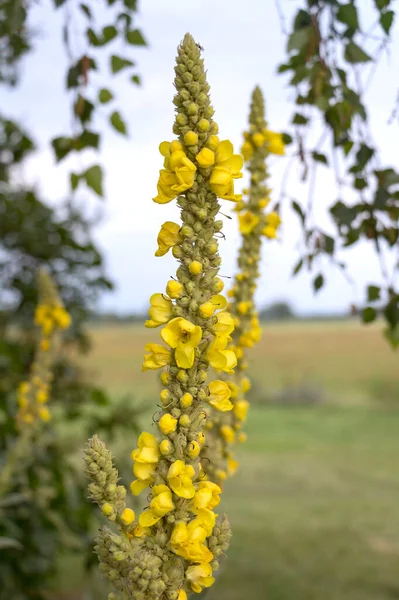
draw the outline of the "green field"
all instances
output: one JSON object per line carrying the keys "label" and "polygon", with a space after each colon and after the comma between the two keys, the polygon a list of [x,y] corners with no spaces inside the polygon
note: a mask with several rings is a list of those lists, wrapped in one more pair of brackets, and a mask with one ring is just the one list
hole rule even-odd
{"label": "green field", "polygon": [[[353,324],[331,322],[275,325],[267,327],[262,342],[251,358],[251,374],[255,383],[253,397],[256,404],[251,410],[247,425],[248,442],[240,448],[240,471],[226,484],[222,505],[232,523],[234,534],[232,545],[216,584],[206,595],[207,600],[388,600],[399,598],[399,472],[397,467],[399,451],[399,404],[398,355],[390,350],[377,327],[368,328]],[[150,338],[148,332],[140,328],[103,327],[93,330],[94,349],[86,363],[101,383],[117,394],[129,391],[149,400],[149,408],[154,406],[158,385],[153,374],[139,372],[144,343]],[[87,580],[79,583],[81,594],[73,593],[73,599],[85,600],[91,597],[81,589],[91,587]],[[292,394],[297,405],[276,405],[278,398],[289,398]],[[311,405],[307,404],[309,386],[318,391]],[[128,453],[133,446],[132,439],[122,443]],[[92,598],[107,598],[96,593]],[[267,405],[272,396],[274,404]]]}

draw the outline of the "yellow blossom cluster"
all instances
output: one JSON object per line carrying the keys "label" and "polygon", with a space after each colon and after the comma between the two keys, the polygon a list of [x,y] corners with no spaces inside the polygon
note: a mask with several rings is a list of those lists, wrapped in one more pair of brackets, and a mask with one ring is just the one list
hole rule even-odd
{"label": "yellow blossom cluster", "polygon": [[284,155],[285,149],[283,137],[281,133],[274,132],[265,128],[261,130],[255,126],[251,126],[249,131],[244,132],[244,142],[241,148],[241,154],[246,162],[250,160],[257,149],[261,148],[265,148],[269,154]]}
{"label": "yellow blossom cluster", "polygon": [[246,435],[241,430],[246,419],[249,406],[246,396],[252,384],[246,375],[247,365],[247,350],[255,345],[261,338],[261,329],[254,300],[254,295],[258,278],[262,236],[271,239],[275,238],[281,219],[276,211],[266,212],[270,202],[270,190],[266,184],[268,176],[265,161],[270,153],[284,154],[284,147],[282,137],[269,131],[266,127],[263,96],[258,87],[253,91],[249,121],[251,133],[244,133],[245,142],[242,150],[250,176],[250,188],[243,191],[248,200],[239,202],[236,206],[240,231],[242,236],[242,243],[239,251],[238,264],[239,269],[233,285],[228,292],[230,302],[229,309],[232,314],[235,328],[232,334],[232,342],[229,348],[234,351],[237,358],[237,366],[234,374],[227,378],[227,383],[230,389],[230,400],[233,405],[233,410],[225,414],[218,412],[213,414],[207,423],[207,446],[202,452],[210,461],[209,473],[219,485],[226,477],[234,473],[238,465],[232,453],[234,444],[245,441]]}
{"label": "yellow blossom cluster", "polygon": [[63,306],[53,282],[47,273],[42,269],[39,273],[39,292],[40,302],[35,311],[35,323],[40,329],[39,337],[36,354],[30,370],[29,380],[20,383],[17,394],[18,411],[16,419],[20,426],[32,425],[38,420],[46,422],[50,420],[51,416],[46,404],[48,403],[52,376],[51,368],[60,332],[70,326],[70,316]]}
{"label": "yellow blossom cluster", "polygon": [[218,240],[223,224],[217,217],[220,207],[218,198],[240,203],[242,196],[234,193],[234,180],[242,176],[243,157],[235,154],[230,140],[219,141],[217,124],[213,119],[214,111],[210,103],[209,88],[199,47],[188,33],[179,48],[175,70],[176,116],[173,130],[178,139],[160,144],[160,151],[165,161],[160,172],[154,203],[165,204],[176,198],[181,212],[181,223],[166,221],[159,232],[156,256],[163,256],[170,250],[179,263],[175,277],[168,281],[164,292],[151,295],[148,319],[145,324],[149,328],[160,328],[160,343],[148,343],[145,348],[143,371],[162,369],[160,400],[162,409],[156,418],[157,433],[144,432],[139,436],[137,447],[132,452],[134,479],[129,488],[136,497],[146,491],[146,507],[137,517],[130,514],[126,525],[125,488],[116,485],[117,475],[105,447],[96,439],[91,440],[86,452],[86,471],[92,482],[89,487],[92,497],[101,507],[108,520],[117,524],[123,535],[117,536],[106,529],[101,531],[96,546],[101,569],[126,598],[137,600],[185,600],[191,592],[199,593],[213,584],[215,571],[219,568],[218,558],[226,551],[231,533],[227,518],[218,517],[214,510],[219,504],[221,488],[209,475],[208,464],[200,453],[206,444],[205,427],[212,410],[225,414],[232,412],[231,387],[222,377],[208,381],[209,369],[212,367],[223,375],[233,375],[238,359],[231,346],[235,320],[227,310],[227,300],[221,293],[224,286],[218,275],[221,261],[218,251]]}

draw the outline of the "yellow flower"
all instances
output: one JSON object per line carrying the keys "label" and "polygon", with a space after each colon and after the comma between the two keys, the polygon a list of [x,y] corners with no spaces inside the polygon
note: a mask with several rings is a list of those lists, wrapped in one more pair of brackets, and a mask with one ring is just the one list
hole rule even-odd
{"label": "yellow flower", "polygon": [[262,209],[267,207],[270,202],[270,198],[266,198],[268,197],[264,198],[261,198],[258,202],[258,207]]}
{"label": "yellow flower", "polygon": [[277,236],[277,232],[276,228],[270,225],[268,225],[262,230],[262,234],[266,237],[270,239],[275,239]]}
{"label": "yellow flower", "polygon": [[162,455],[166,456],[170,455],[174,451],[174,447],[171,441],[166,439],[165,439],[161,441],[159,448]]}
{"label": "yellow flower", "polygon": [[213,554],[204,543],[207,533],[200,519],[195,519],[187,524],[182,521],[176,523],[171,535],[170,545],[173,552],[191,562],[198,563],[209,563],[213,558]]}
{"label": "yellow flower", "polygon": [[231,392],[231,398],[234,399],[238,398],[241,392],[240,387],[235,383],[231,381],[228,381],[227,383]]}
{"label": "yellow flower", "polygon": [[252,138],[253,144],[258,148],[262,147],[266,141],[264,136],[262,135],[263,134],[258,132],[254,134],[253,133]]}
{"label": "yellow flower", "polygon": [[186,145],[191,146],[196,145],[198,142],[198,135],[196,132],[192,131],[187,131],[184,136],[184,140]]}
{"label": "yellow flower", "polygon": [[268,152],[273,154],[280,155],[284,155],[285,151],[285,148],[283,139],[282,134],[273,132],[269,130],[264,130],[263,133],[266,139],[267,146]]}
{"label": "yellow flower", "polygon": [[151,296],[150,301],[151,307],[150,305],[149,314],[150,320],[145,320],[145,326],[149,328],[157,327],[163,324],[167,323],[172,315],[173,304],[169,298],[160,293],[156,293]]}
{"label": "yellow flower", "polygon": [[162,485],[153,486],[152,491],[153,499],[151,500],[149,509],[143,512],[139,518],[139,525],[144,528],[150,527],[160,520],[165,515],[175,509],[172,497],[172,493],[168,486],[161,484]]}
{"label": "yellow flower", "polygon": [[235,202],[237,202],[242,199],[242,194],[234,194],[234,186],[233,177],[230,170],[226,168],[220,166],[216,166],[213,170],[210,179],[210,188],[218,197]]}
{"label": "yellow flower", "polygon": [[230,313],[225,311],[220,313],[216,316],[217,321],[212,327],[213,332],[218,335],[229,336],[233,332],[234,328],[234,322],[233,318]]}
{"label": "yellow flower", "polygon": [[159,460],[160,454],[156,438],[151,434],[147,432],[143,432],[138,439],[138,448],[132,451],[131,456],[135,463],[133,469],[133,471],[138,480],[132,482],[130,487],[133,494],[137,495],[152,483],[152,479],[155,469],[155,465]]}
{"label": "yellow flower", "polygon": [[245,377],[241,379],[241,389],[244,394],[246,394],[251,388],[251,383],[249,379],[250,378]]}
{"label": "yellow flower", "polygon": [[130,485],[130,489],[133,495],[137,496],[152,483],[153,483],[153,477],[149,477],[149,478],[141,480],[142,479],[137,479],[131,482]]}
{"label": "yellow flower", "polygon": [[253,230],[259,223],[259,216],[254,215],[251,211],[247,211],[239,216],[239,229],[242,234],[246,235],[250,234]]}
{"label": "yellow flower", "polygon": [[220,429],[222,435],[226,442],[230,443],[234,443],[235,439],[235,432],[231,426],[227,425],[222,425]]}
{"label": "yellow flower", "polygon": [[234,413],[239,420],[243,422],[246,420],[248,410],[249,406],[249,402],[245,400],[239,400],[235,402],[234,407]]}
{"label": "yellow flower", "polygon": [[195,354],[195,349],[199,344],[202,338],[202,331],[201,327],[195,325],[189,321],[181,317],[176,317],[169,322],[161,331],[161,337],[170,347],[175,349],[175,358],[177,366],[186,369],[191,368],[194,362]]}
{"label": "yellow flower", "polygon": [[127,526],[134,522],[135,518],[135,514],[133,510],[128,508],[125,508],[122,513],[120,517],[123,524]]}
{"label": "yellow flower", "polygon": [[170,351],[162,345],[158,344],[154,344],[150,343],[145,346],[145,350],[149,353],[144,355],[144,361],[142,367],[142,371],[153,370],[164,367],[172,362],[172,355]]}
{"label": "yellow flower", "polygon": [[166,254],[169,250],[171,248],[182,243],[183,239],[179,233],[180,229],[179,225],[173,222],[168,221],[163,224],[157,238],[158,248],[156,252],[155,251],[155,256],[162,256]]}
{"label": "yellow flower", "polygon": [[192,261],[189,266],[189,270],[192,274],[197,275],[201,273],[203,269],[202,264],[198,261],[194,260],[196,261]]}
{"label": "yellow flower", "polygon": [[192,590],[197,593],[200,593],[204,587],[209,588],[214,583],[215,579],[212,575],[212,567],[208,564],[198,564],[200,565],[191,566],[187,568],[186,575],[186,579],[190,582]]}
{"label": "yellow flower", "polygon": [[196,166],[188,158],[183,150],[174,148],[181,148],[180,142],[174,146],[174,141],[170,144],[167,142],[162,142],[159,148],[161,153],[165,158],[164,164],[165,168],[161,170],[157,186],[158,194],[154,199],[153,197],[154,202],[162,204],[167,203],[174,199],[177,195],[192,187],[195,178]]}
{"label": "yellow flower", "polygon": [[250,301],[242,301],[237,304],[237,309],[240,314],[245,315],[248,313],[252,306],[252,302]]}
{"label": "yellow flower", "polygon": [[187,455],[192,459],[196,458],[199,454],[201,449],[199,443],[194,440],[190,442],[189,443],[187,447]]}
{"label": "yellow flower", "polygon": [[243,432],[240,432],[237,437],[238,441],[238,442],[243,443],[247,440],[247,434]]}
{"label": "yellow flower", "polygon": [[170,298],[174,299],[178,299],[182,294],[183,292],[183,285],[179,282],[174,280],[170,280],[167,285],[166,288],[166,292]]}
{"label": "yellow flower", "polygon": [[220,487],[216,484],[210,481],[203,481],[198,484],[198,490],[193,498],[192,503],[192,508],[193,512],[197,512],[201,509],[213,510],[220,503],[220,499],[219,495],[222,491]]}
{"label": "yellow flower", "polygon": [[201,168],[208,168],[212,166],[215,162],[215,153],[211,150],[208,148],[203,148],[196,157],[197,162]]}
{"label": "yellow flower", "polygon": [[242,146],[241,149],[241,154],[242,154],[245,161],[249,161],[253,155],[254,149],[252,145],[249,141],[245,141]]}
{"label": "yellow flower", "polygon": [[234,154],[233,144],[228,140],[223,140],[225,141],[220,142],[217,148],[216,153],[216,165],[228,169],[231,173],[233,178],[241,178],[242,176],[241,170],[243,166],[243,161],[242,157],[238,154]]}
{"label": "yellow flower", "polygon": [[187,465],[181,460],[176,460],[170,467],[167,475],[169,484],[174,493],[180,497],[188,499],[193,497],[195,493],[195,489],[193,485],[192,480],[195,475],[194,469],[191,465]]}
{"label": "yellow flower", "polygon": [[209,363],[214,369],[223,371],[230,374],[234,373],[234,369],[237,364],[237,358],[235,353],[231,349],[225,350],[230,339],[224,335],[216,335],[216,336],[210,345],[207,352],[207,359]]}
{"label": "yellow flower", "polygon": [[276,228],[281,224],[281,219],[277,212],[273,212],[275,211],[271,212],[265,217],[266,221],[267,224]]}
{"label": "yellow flower", "polygon": [[210,382],[208,388],[209,391],[208,402],[212,407],[219,411],[224,412],[231,410],[233,408],[233,404],[230,401],[231,391],[227,383],[219,380],[215,380]]}
{"label": "yellow flower", "polygon": [[211,297],[209,301],[202,304],[199,308],[200,312],[203,317],[209,317],[213,315],[217,310],[223,310],[227,305],[227,300],[223,295],[218,294]]}
{"label": "yellow flower", "polygon": [[193,401],[193,395],[187,392],[180,398],[180,406],[183,408],[187,408],[192,405]]}
{"label": "yellow flower", "polygon": [[217,148],[220,142],[219,137],[216,135],[211,135],[208,139],[206,144],[208,148],[215,151]]}
{"label": "yellow flower", "polygon": [[178,589],[180,590],[177,590],[178,594],[177,600],[187,600],[187,596],[186,592],[182,589]]}
{"label": "yellow flower", "polygon": [[166,435],[167,434],[174,432],[176,429],[177,423],[177,419],[172,416],[172,415],[167,413],[162,416],[159,421],[158,424],[160,431]]}
{"label": "yellow flower", "polygon": [[42,389],[38,391],[36,395],[36,401],[40,404],[44,404],[48,401],[49,397],[49,395],[48,390],[44,389]]}
{"label": "yellow flower", "polygon": [[237,470],[239,465],[238,461],[237,461],[229,454],[227,458],[227,462],[228,474],[232,476],[233,475],[234,475]]}
{"label": "yellow flower", "polygon": [[139,524],[137,524],[133,530],[133,535],[136,537],[140,538],[144,537],[149,534],[149,530],[148,528],[144,528]]}
{"label": "yellow flower", "polygon": [[51,415],[47,407],[43,406],[41,406],[38,411],[39,416],[42,421],[47,422],[51,420]]}

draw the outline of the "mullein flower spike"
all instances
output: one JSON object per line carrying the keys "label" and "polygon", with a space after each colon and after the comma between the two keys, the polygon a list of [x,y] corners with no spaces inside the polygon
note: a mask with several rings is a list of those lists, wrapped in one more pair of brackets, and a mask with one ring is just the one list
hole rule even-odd
{"label": "mullein flower spike", "polygon": [[50,413],[46,405],[49,400],[52,376],[51,368],[57,348],[60,332],[70,326],[70,316],[64,307],[54,284],[49,274],[44,270],[40,270],[38,277],[39,303],[35,312],[35,323],[40,329],[40,335],[34,360],[31,367],[29,379],[20,384],[17,395],[18,411],[16,418],[20,428],[29,427],[40,421],[49,421],[51,417]]}
{"label": "mullein flower spike", "polygon": [[266,212],[270,201],[270,190],[266,184],[268,174],[265,161],[270,153],[284,155],[284,146],[281,135],[267,130],[263,97],[260,88],[256,87],[253,91],[249,119],[250,131],[244,133],[244,143],[241,150],[244,156],[250,176],[250,189],[244,191],[248,198],[246,202],[241,202],[236,205],[242,241],[238,259],[238,270],[233,287],[227,292],[231,303],[228,309],[232,315],[235,328],[232,334],[232,349],[237,357],[238,363],[234,373],[228,378],[224,378],[230,392],[228,401],[233,404],[233,409],[227,413],[214,412],[206,424],[207,445],[203,452],[210,460],[208,471],[211,478],[220,484],[237,470],[238,464],[231,453],[235,443],[245,441],[246,435],[241,430],[246,418],[249,405],[246,395],[251,385],[246,373],[247,365],[246,358],[247,350],[260,340],[261,330],[254,300],[254,295],[259,274],[259,265],[261,254],[262,236],[271,239],[275,239],[281,220],[276,211]]}
{"label": "mullein flower spike", "polygon": [[220,501],[221,488],[209,479],[207,461],[202,461],[200,452],[206,443],[204,427],[212,408],[226,412],[233,408],[229,386],[219,379],[207,382],[210,366],[231,374],[238,363],[235,353],[228,347],[234,327],[233,318],[226,310],[227,300],[220,294],[224,285],[218,276],[221,260],[218,253],[218,235],[224,225],[217,217],[220,206],[217,198],[239,203],[242,197],[234,192],[234,180],[242,176],[243,158],[234,153],[230,140],[220,141],[209,94],[209,89],[199,47],[188,33],[178,49],[175,82],[177,92],[174,99],[176,114],[173,130],[178,139],[160,144],[160,152],[164,159],[154,200],[157,204],[167,204],[176,198],[181,211],[181,223],[164,222],[159,233],[156,256],[162,256],[170,250],[179,263],[175,278],[166,283],[166,292],[151,296],[147,328],[160,327],[160,343],[147,344],[142,371],[162,369],[160,400],[162,409],[157,422],[158,434],[144,432],[139,436],[137,448],[132,452],[134,478],[130,487],[132,495],[148,494],[147,509],[127,525],[123,519],[124,503],[117,504],[114,496],[117,478],[106,450],[97,439],[91,441],[86,452],[87,474],[91,480],[91,494],[109,520],[118,526],[120,534],[117,538],[107,529],[100,532],[96,548],[102,570],[125,597],[137,600],[185,600],[192,591],[198,593],[214,584],[214,571],[219,568],[218,558],[227,550],[231,533],[226,517],[220,519],[214,511]]}

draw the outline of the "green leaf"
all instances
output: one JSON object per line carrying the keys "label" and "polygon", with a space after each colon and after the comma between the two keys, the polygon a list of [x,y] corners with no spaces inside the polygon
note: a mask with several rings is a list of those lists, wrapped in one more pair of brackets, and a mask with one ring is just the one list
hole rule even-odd
{"label": "green leaf", "polygon": [[293,276],[295,276],[301,269],[303,265],[303,259],[300,259],[296,265],[293,270]]}
{"label": "green leaf", "polygon": [[384,315],[391,328],[391,329],[395,329],[399,321],[398,296],[394,295],[389,301],[384,310]]}
{"label": "green leaf", "polygon": [[352,149],[354,145],[354,142],[350,141],[347,141],[343,144],[343,148],[345,156],[349,156],[348,155]]}
{"label": "green leaf", "polygon": [[392,26],[394,20],[395,14],[393,11],[388,11],[382,14],[381,15],[379,20],[381,25],[381,26],[387,35],[388,35]]}
{"label": "green leaf", "polygon": [[323,234],[323,242],[326,253],[331,255],[334,253],[335,245],[335,241],[332,237],[325,234]]}
{"label": "green leaf", "polygon": [[301,207],[296,201],[292,201],[292,206],[295,211],[298,215],[302,223],[302,225],[305,221],[305,215]]}
{"label": "green leaf", "polygon": [[392,0],[375,0],[376,7],[381,11],[383,9],[389,6],[391,1]]}
{"label": "green leaf", "polygon": [[76,150],[81,150],[90,147],[98,149],[100,137],[98,134],[88,130],[84,130],[76,140],[76,144],[75,146]]}
{"label": "green leaf", "polygon": [[374,155],[375,151],[373,148],[362,143],[357,153],[356,152],[356,157],[360,170],[362,170],[367,164]]}
{"label": "green leaf", "polygon": [[309,121],[309,119],[303,115],[299,113],[295,113],[292,119],[292,123],[296,125],[306,125]]}
{"label": "green leaf", "polygon": [[82,176],[85,180],[88,187],[92,189],[95,193],[101,197],[103,196],[103,173],[102,168],[98,165],[94,165],[85,171]]}
{"label": "green leaf", "polygon": [[86,31],[86,35],[88,40],[91,45],[97,47],[101,45],[101,42],[99,38],[92,28],[88,28]]}
{"label": "green leaf", "polygon": [[380,287],[374,285],[370,285],[367,289],[367,294],[368,300],[369,302],[373,302],[380,299]]}
{"label": "green leaf", "polygon": [[384,188],[378,188],[375,194],[374,200],[374,204],[377,209],[383,210],[386,206],[387,203],[391,196],[390,195],[388,191]]}
{"label": "green leaf", "polygon": [[346,46],[344,56],[346,61],[352,64],[370,62],[371,58],[364,50],[353,41],[349,41]]}
{"label": "green leaf", "polygon": [[94,109],[94,105],[88,100],[81,95],[79,95],[74,106],[74,110],[75,114],[79,119],[83,123],[87,123],[91,118],[92,113]]}
{"label": "green leaf", "polygon": [[354,185],[355,189],[360,190],[362,190],[366,188],[368,184],[367,183],[365,179],[360,177],[356,177],[358,178],[355,178]]}
{"label": "green leaf", "polygon": [[81,177],[80,175],[73,172],[71,172],[70,175],[70,182],[71,188],[73,191],[77,189]]}
{"label": "green leaf", "polygon": [[132,82],[137,85],[141,85],[141,80],[139,76],[137,75],[133,75],[131,79]]}
{"label": "green leaf", "polygon": [[110,118],[110,122],[115,129],[122,134],[125,135],[127,134],[127,129],[126,125],[118,111],[114,111],[111,115]]}
{"label": "green leaf", "polygon": [[306,27],[293,32],[290,36],[288,40],[287,49],[288,52],[295,50],[301,51],[309,42],[312,31],[312,27]]}
{"label": "green leaf", "polygon": [[369,323],[374,322],[377,316],[377,313],[375,309],[371,307],[366,307],[366,308],[362,310],[362,321],[365,323]]}
{"label": "green leaf", "polygon": [[123,0],[124,2],[125,7],[131,10],[136,11],[137,11],[137,0]]}
{"label": "green leaf", "polygon": [[57,162],[59,162],[71,152],[74,148],[74,139],[70,137],[61,136],[63,137],[54,138],[51,142],[51,144],[54,150]]}
{"label": "green leaf", "polygon": [[99,90],[98,97],[100,103],[105,104],[112,100],[114,97],[111,91],[105,88],[103,88]]}
{"label": "green leaf", "polygon": [[116,30],[115,26],[109,25],[111,26],[105,26],[102,31],[102,34],[101,45],[104,45],[108,43],[117,37],[118,33],[117,28]]}
{"label": "green leaf", "polygon": [[131,60],[121,57],[117,55],[112,55],[111,58],[111,71],[115,74],[119,72],[123,69],[132,66],[134,66],[134,64]]}
{"label": "green leaf", "polygon": [[324,278],[322,274],[320,274],[314,279],[313,284],[314,291],[317,293],[323,286],[324,284]]}
{"label": "green leaf", "polygon": [[347,4],[341,4],[336,14],[337,20],[345,24],[352,29],[357,30],[359,26],[358,15],[356,6],[352,3]]}
{"label": "green leaf", "polygon": [[393,330],[389,328],[385,328],[383,332],[384,336],[394,349],[397,349],[399,346],[399,331],[398,327]]}
{"label": "green leaf", "polygon": [[312,156],[315,161],[328,165],[328,160],[326,156],[326,155],[323,154],[315,151],[313,153],[312,151]]}
{"label": "green leaf", "polygon": [[297,14],[295,18],[294,25],[294,29],[295,31],[308,27],[312,25],[312,18],[310,14],[306,11],[302,9],[300,9]]}
{"label": "green leaf", "polygon": [[135,29],[133,30],[127,31],[126,36],[126,40],[129,44],[136,45],[140,45],[144,46],[148,44],[147,43],[139,29]]}
{"label": "green leaf", "polygon": [[88,5],[84,3],[80,3],[80,5],[79,5],[81,9],[90,20],[92,17],[91,9],[90,9]]}
{"label": "green leaf", "polygon": [[282,138],[285,146],[292,144],[293,140],[292,136],[290,134],[282,132]]}
{"label": "green leaf", "polygon": [[345,225],[349,226],[353,222],[357,215],[357,211],[355,207],[350,207],[346,205],[343,202],[339,201],[329,209],[331,213],[339,225]]}

